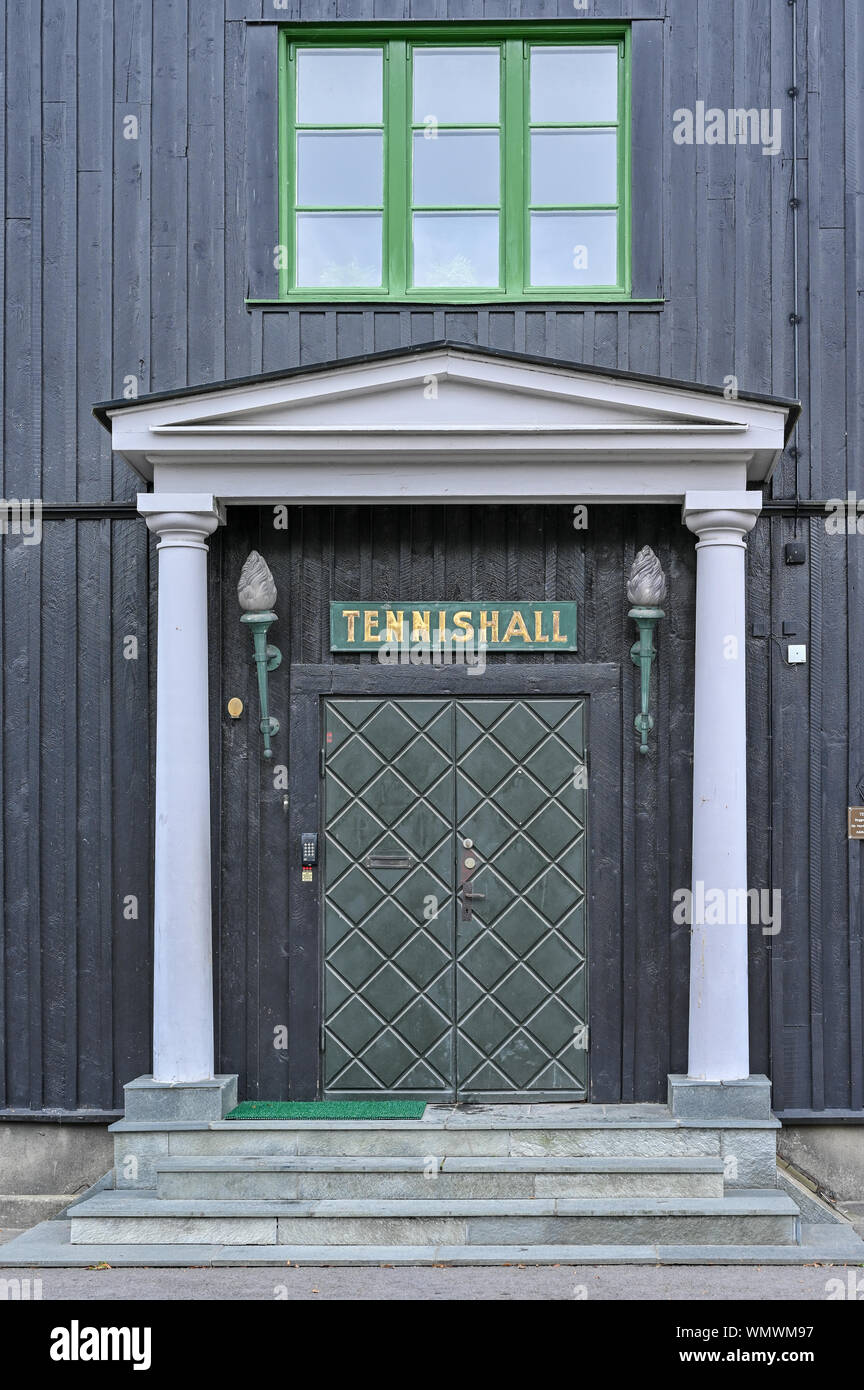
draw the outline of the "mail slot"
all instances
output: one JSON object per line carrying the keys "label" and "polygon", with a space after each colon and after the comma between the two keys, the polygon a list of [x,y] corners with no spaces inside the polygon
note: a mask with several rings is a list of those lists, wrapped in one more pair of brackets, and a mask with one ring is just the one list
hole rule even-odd
{"label": "mail slot", "polygon": [[368,854],[363,862],[365,867],[369,868],[390,869],[407,869],[414,866],[415,860],[409,855]]}

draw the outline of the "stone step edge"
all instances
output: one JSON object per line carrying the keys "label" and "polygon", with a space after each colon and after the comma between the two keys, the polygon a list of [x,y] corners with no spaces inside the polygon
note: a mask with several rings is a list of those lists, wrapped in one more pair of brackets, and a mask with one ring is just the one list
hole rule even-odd
{"label": "stone step edge", "polygon": [[595,1217],[697,1217],[782,1216],[799,1217],[799,1210],[790,1197],[778,1189],[737,1189],[723,1197],[605,1198],[600,1197],[511,1199],[414,1199],[324,1198],[320,1199],[246,1198],[224,1199],[160,1198],[154,1189],[143,1195],[140,1190],[129,1189],[129,1195],[103,1192],[75,1206],[73,1216],[76,1221],[109,1218],[140,1219],[182,1219],[279,1217],[325,1218],[364,1218],[500,1217],[576,1216]]}
{"label": "stone step edge", "polygon": [[[666,1265],[794,1265],[818,1262],[819,1256],[811,1249],[805,1254],[800,1245],[704,1246],[566,1246],[478,1247],[407,1247],[376,1248],[372,1247],[251,1247],[247,1256],[237,1260],[229,1246],[212,1263],[222,1266],[271,1263],[270,1251],[277,1250],[280,1258],[272,1263],[301,1266],[411,1266],[428,1265],[443,1266],[622,1265],[627,1264]],[[842,1262],[855,1257],[838,1247],[834,1257]]]}
{"label": "stone step edge", "polygon": [[[585,1158],[562,1156],[513,1157],[507,1156],[458,1156],[440,1155],[437,1170],[441,1174],[557,1174],[664,1175],[668,1176],[701,1174],[722,1175],[726,1169],[721,1158],[699,1156]],[[278,1173],[393,1174],[422,1175],[429,1168],[423,1157],[339,1156],[200,1155],[192,1156],[157,1158],[154,1163],[155,1173],[238,1173],[249,1175]]]}
{"label": "stone step edge", "polygon": [[509,1131],[515,1133],[542,1131],[568,1132],[572,1130],[601,1132],[622,1130],[647,1131],[692,1130],[709,1132],[716,1130],[781,1130],[781,1122],[773,1117],[769,1119],[736,1118],[686,1119],[673,1118],[644,1120],[622,1119],[590,1119],[554,1120],[539,1117],[535,1119],[475,1122],[442,1123],[413,1120],[397,1121],[373,1121],[357,1120],[341,1121],[309,1120],[273,1121],[188,1121],[180,1120],[164,1121],[120,1120],[109,1126],[109,1132],[129,1133],[250,1131],[264,1133],[350,1132],[355,1131],[390,1133],[416,1132],[452,1134],[466,1131],[474,1133]]}
{"label": "stone step edge", "polygon": [[489,1264],[540,1266],[545,1264],[602,1265],[636,1264],[697,1265],[826,1265],[840,1268],[864,1264],[864,1244],[849,1224],[840,1227],[802,1222],[800,1245],[614,1245],[534,1245],[456,1246],[320,1246],[302,1245],[242,1246],[111,1243],[71,1245],[71,1220],[46,1221],[20,1235],[3,1247],[0,1269],[85,1267],[105,1262],[117,1267],[262,1266],[311,1265],[315,1266],[348,1265],[368,1266],[453,1264],[467,1266]]}
{"label": "stone step edge", "polygon": [[84,1267],[106,1263],[114,1267],[223,1267],[266,1266],[329,1267],[519,1266],[712,1265],[802,1265],[820,1264],[841,1269],[864,1261],[864,1243],[858,1252],[839,1241],[817,1245],[711,1246],[704,1245],[646,1246],[430,1246],[238,1246],[102,1244],[72,1246],[67,1242],[49,1246],[14,1249],[6,1247],[2,1268],[51,1268]]}

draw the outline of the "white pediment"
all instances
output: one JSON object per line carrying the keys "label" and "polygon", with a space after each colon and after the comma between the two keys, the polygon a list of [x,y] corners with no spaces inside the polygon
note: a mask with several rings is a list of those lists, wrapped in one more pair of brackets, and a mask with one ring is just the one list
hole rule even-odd
{"label": "white pediment", "polygon": [[380,500],[388,494],[400,500],[474,500],[490,493],[480,473],[494,466],[504,496],[556,498],[643,496],[648,500],[674,500],[693,486],[692,468],[703,468],[698,486],[739,488],[767,477],[782,448],[788,409],[778,402],[733,399],[668,383],[450,347],[437,348],[249,381],[108,407],[114,445],[143,475],[176,492],[204,489],[229,500],[294,497],[300,500]]}
{"label": "white pediment", "polygon": [[572,389],[574,383],[551,383],[559,389],[511,379],[479,381],[454,370],[421,373],[396,383],[370,384],[358,379],[340,383],[338,390],[307,395],[281,392],[263,404],[246,401],[238,411],[227,401],[219,411],[203,415],[191,411],[186,419],[172,422],[170,428],[184,430],[278,432],[407,432],[426,435],[447,431],[590,432],[668,430],[673,427],[745,432],[747,421],[659,408],[648,401],[604,399],[602,393]]}

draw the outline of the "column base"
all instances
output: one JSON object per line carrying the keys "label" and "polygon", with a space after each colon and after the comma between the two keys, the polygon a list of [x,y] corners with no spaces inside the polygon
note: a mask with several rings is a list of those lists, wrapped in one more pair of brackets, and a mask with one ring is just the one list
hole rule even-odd
{"label": "column base", "polygon": [[237,1075],[222,1075],[191,1082],[168,1083],[158,1082],[150,1075],[142,1075],[124,1086],[126,1120],[145,1121],[208,1121],[222,1119],[237,1103]]}
{"label": "column base", "polygon": [[668,1104],[673,1116],[680,1119],[713,1121],[731,1119],[772,1120],[770,1079],[763,1075],[754,1075],[735,1081],[707,1081],[682,1075],[669,1074],[668,1079]]}

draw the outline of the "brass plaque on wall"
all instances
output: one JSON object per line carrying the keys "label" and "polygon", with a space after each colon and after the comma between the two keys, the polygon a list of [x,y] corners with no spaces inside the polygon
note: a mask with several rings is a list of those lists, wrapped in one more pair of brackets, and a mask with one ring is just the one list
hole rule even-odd
{"label": "brass plaque on wall", "polygon": [[864,839],[864,807],[848,807],[848,838],[853,839]]}

